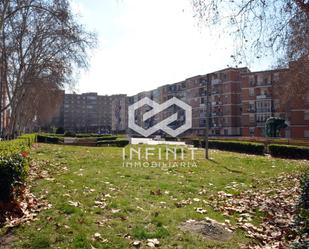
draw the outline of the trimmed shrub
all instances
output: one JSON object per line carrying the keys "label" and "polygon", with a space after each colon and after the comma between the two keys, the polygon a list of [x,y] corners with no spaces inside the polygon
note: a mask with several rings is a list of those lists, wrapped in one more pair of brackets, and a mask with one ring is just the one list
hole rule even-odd
{"label": "trimmed shrub", "polygon": [[59,138],[57,137],[49,136],[41,135],[37,135],[37,142],[40,143],[51,143],[55,144],[59,143]]}
{"label": "trimmed shrub", "polygon": [[80,133],[76,134],[76,137],[81,138],[86,138],[84,137],[89,138],[89,137],[96,138],[105,138],[112,137],[112,135],[102,135],[94,133]]}
{"label": "trimmed shrub", "polygon": [[117,138],[117,136],[101,136],[103,137],[98,137],[97,140],[97,142],[102,141],[107,141],[116,140]]}
{"label": "trimmed shrub", "polygon": [[129,143],[129,141],[127,140],[106,140],[104,141],[99,141],[97,142],[97,146],[109,146],[120,147],[124,147],[128,145]]}
{"label": "trimmed shrub", "polygon": [[29,170],[28,161],[29,147],[34,139],[35,135],[25,135],[20,138],[14,140],[8,141],[1,141],[0,144],[0,202],[5,203],[11,202],[18,197],[21,191],[25,181],[27,175]]}
{"label": "trimmed shrub", "polygon": [[277,157],[287,158],[296,159],[308,159],[309,161],[309,147],[299,146],[288,145],[270,144],[268,147],[269,152],[272,156]]}
{"label": "trimmed shrub", "polygon": [[[243,153],[254,154],[259,155],[263,155],[264,153],[265,148],[264,144],[258,143],[247,142],[237,141],[229,141],[213,140],[209,140],[209,148],[211,149],[215,149],[229,151]],[[205,146],[205,141],[203,141],[193,140],[193,146],[198,145],[198,147],[200,147],[204,148]]]}
{"label": "trimmed shrub", "polygon": [[28,166],[27,161],[23,155],[26,155],[23,153],[21,154],[17,153],[13,153],[9,156],[0,156],[0,201],[4,202],[8,202],[16,198],[17,198],[18,189],[21,187],[26,178],[28,171]]}
{"label": "trimmed shrub", "polygon": [[57,128],[55,133],[58,134],[64,134],[65,132],[64,128],[63,127],[59,127]]}
{"label": "trimmed shrub", "polygon": [[189,143],[193,145],[193,146],[198,148],[201,147],[201,141],[196,139],[189,142]]}
{"label": "trimmed shrub", "polygon": [[74,132],[66,131],[64,134],[65,137],[76,137],[76,134]]}

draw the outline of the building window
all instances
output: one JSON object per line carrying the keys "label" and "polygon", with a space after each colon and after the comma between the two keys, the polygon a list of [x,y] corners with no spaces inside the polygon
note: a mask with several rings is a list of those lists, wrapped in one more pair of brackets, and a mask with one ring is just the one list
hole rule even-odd
{"label": "building window", "polygon": [[279,73],[277,72],[278,73],[274,73],[274,81],[278,82],[279,80]]}
{"label": "building window", "polygon": [[249,130],[249,134],[250,136],[254,136],[254,132],[255,128],[254,127],[250,127]]}
{"label": "building window", "polygon": [[304,111],[304,120],[309,121],[309,111]]}
{"label": "building window", "polygon": [[249,96],[254,96],[254,88],[249,88]]}
{"label": "building window", "polygon": [[253,115],[249,115],[249,121],[250,123],[254,123],[255,122],[255,118],[254,113]]}
{"label": "building window", "polygon": [[255,105],[254,101],[250,101],[249,104],[249,112],[254,112],[255,110]]}
{"label": "building window", "polygon": [[251,86],[255,86],[255,80],[254,75],[250,75],[249,78],[249,85]]}
{"label": "building window", "polygon": [[304,132],[304,136],[305,138],[309,138],[309,130],[305,130]]}
{"label": "building window", "polygon": [[264,84],[267,85],[268,83],[268,78],[264,78]]}

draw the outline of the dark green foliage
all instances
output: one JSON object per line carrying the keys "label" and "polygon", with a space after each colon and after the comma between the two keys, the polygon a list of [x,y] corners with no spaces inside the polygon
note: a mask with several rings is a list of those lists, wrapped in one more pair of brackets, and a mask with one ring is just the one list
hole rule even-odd
{"label": "dark green foliage", "polygon": [[[211,149],[215,149],[229,151],[244,153],[262,155],[264,154],[265,147],[264,144],[258,143],[249,142],[237,141],[228,141],[214,140],[210,140],[209,143],[209,148]],[[192,144],[196,147],[200,147],[204,148],[205,146],[205,142],[203,141],[194,140]]]}
{"label": "dark green foliage", "polygon": [[277,117],[272,117],[268,118],[265,124],[266,128],[266,135],[269,137],[279,137],[280,130],[287,127],[287,126],[284,119]]}
{"label": "dark green foliage", "polygon": [[293,249],[308,249],[309,247],[309,240],[305,240],[307,241],[296,242],[298,243],[294,243],[288,248]]}
{"label": "dark green foliage", "polygon": [[35,140],[35,135],[25,135],[15,140],[7,141],[1,141],[0,144],[0,202],[9,202],[17,198],[20,190],[24,183],[29,169],[28,162],[29,145]]}
{"label": "dark green foliage", "polygon": [[64,134],[65,137],[76,137],[76,134],[74,132],[66,131]]}
{"label": "dark green foliage", "polygon": [[117,138],[117,136],[101,136],[103,137],[98,137],[97,140],[97,142],[102,141],[112,140],[116,140]]}
{"label": "dark green foliage", "polygon": [[22,184],[24,182],[28,172],[28,166],[27,161],[22,155],[17,153],[14,153],[9,156],[0,157],[0,201],[5,202],[15,199],[15,195],[18,189]]}
{"label": "dark green foliage", "polygon": [[129,141],[127,140],[114,140],[108,141],[110,140],[107,140],[103,141],[99,141],[97,142],[97,146],[109,146],[120,147],[124,147],[128,145],[129,143]]}
{"label": "dark green foliage", "polygon": [[64,134],[65,132],[64,128],[63,127],[59,127],[57,128],[55,133],[58,134]]}
{"label": "dark green foliage", "polygon": [[92,133],[80,133],[76,134],[76,137],[81,138],[88,137],[86,138],[93,137],[104,137],[102,138],[107,137],[113,137],[110,135],[103,135]]}
{"label": "dark green foliage", "polygon": [[59,138],[54,136],[53,136],[37,135],[37,142],[40,143],[52,143],[56,144],[59,143]]}
{"label": "dark green foliage", "polygon": [[296,159],[309,159],[309,147],[299,146],[286,145],[270,144],[268,147],[268,149],[271,155],[275,157],[289,158]]}

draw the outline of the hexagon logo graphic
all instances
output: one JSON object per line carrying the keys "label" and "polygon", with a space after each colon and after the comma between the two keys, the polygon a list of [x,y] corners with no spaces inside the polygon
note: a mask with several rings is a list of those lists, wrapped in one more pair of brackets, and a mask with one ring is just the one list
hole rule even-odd
{"label": "hexagon logo graphic", "polygon": [[[192,107],[184,102],[175,97],[172,98],[161,104],[159,104],[147,97],[143,98],[129,107],[128,114],[128,125],[131,129],[145,137],[147,137],[151,135],[159,130],[161,130],[173,137],[175,137],[184,132],[192,127]],[[177,113],[174,114],[151,127],[146,129],[136,124],[135,119],[135,110],[136,110],[146,105],[147,105],[153,108],[149,111],[144,113],[142,118],[144,122],[145,121],[157,114],[170,107],[171,106],[175,105],[179,107],[185,111],[185,123],[176,129],[171,129],[173,128],[167,126],[178,119]]]}

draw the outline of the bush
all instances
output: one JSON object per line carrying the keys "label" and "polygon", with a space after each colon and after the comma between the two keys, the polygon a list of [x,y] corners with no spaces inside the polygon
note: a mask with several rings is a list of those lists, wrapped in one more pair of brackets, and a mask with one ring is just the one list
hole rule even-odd
{"label": "bush", "polygon": [[58,134],[64,134],[65,132],[64,128],[63,127],[59,127],[57,128],[55,133]]}
{"label": "bush", "polygon": [[67,137],[76,137],[76,134],[73,132],[68,131],[64,133],[64,136]]}
{"label": "bush", "polygon": [[107,139],[111,137],[118,137],[116,136],[108,135],[104,135],[93,133],[80,133],[76,134],[76,137],[81,138],[107,138]]}
{"label": "bush", "polygon": [[31,145],[37,141],[37,135],[35,134],[24,134],[20,136],[19,135],[18,140],[24,140],[24,144],[25,143],[29,146],[27,147],[31,147]]}
{"label": "bush", "polygon": [[309,147],[297,146],[288,145],[270,144],[268,147],[268,149],[271,155],[275,157],[289,158],[294,159],[308,159],[309,161]]}
{"label": "bush", "polygon": [[5,203],[11,202],[18,197],[21,191],[22,187],[24,183],[29,170],[28,161],[29,146],[34,139],[35,135],[25,135],[20,138],[14,140],[8,141],[1,141],[0,144],[0,202]]}
{"label": "bush", "polygon": [[117,138],[117,136],[101,136],[103,137],[98,137],[97,140],[97,142],[102,141],[107,141],[108,140],[109,141],[118,139]]}
{"label": "bush", "polygon": [[201,141],[196,139],[189,142],[189,143],[193,145],[193,146],[198,148],[201,147]]}
{"label": "bush", "polygon": [[37,135],[37,142],[40,143],[51,143],[55,144],[59,143],[59,138],[57,137],[45,135]]}
{"label": "bush", "polygon": [[21,154],[15,153],[4,157],[0,156],[0,201],[4,202],[8,202],[16,198],[16,193],[18,193],[18,189],[21,187],[23,182],[24,182],[28,172],[28,168],[27,163],[25,159]]}
{"label": "bush", "polygon": [[[263,155],[264,153],[265,148],[264,144],[258,143],[246,142],[240,141],[236,141],[216,140],[209,140],[209,148],[211,149],[215,149],[229,151],[235,152],[252,154]],[[205,141],[193,140],[193,145],[196,147],[205,147]]]}
{"label": "bush", "polygon": [[104,141],[99,141],[97,142],[97,146],[109,146],[120,147],[124,147],[128,145],[129,143],[129,141],[127,140],[114,140],[112,141],[106,140]]}
{"label": "bush", "polygon": [[298,243],[294,243],[288,248],[293,249],[308,249],[309,247],[309,240],[305,240],[307,241],[296,242]]}

